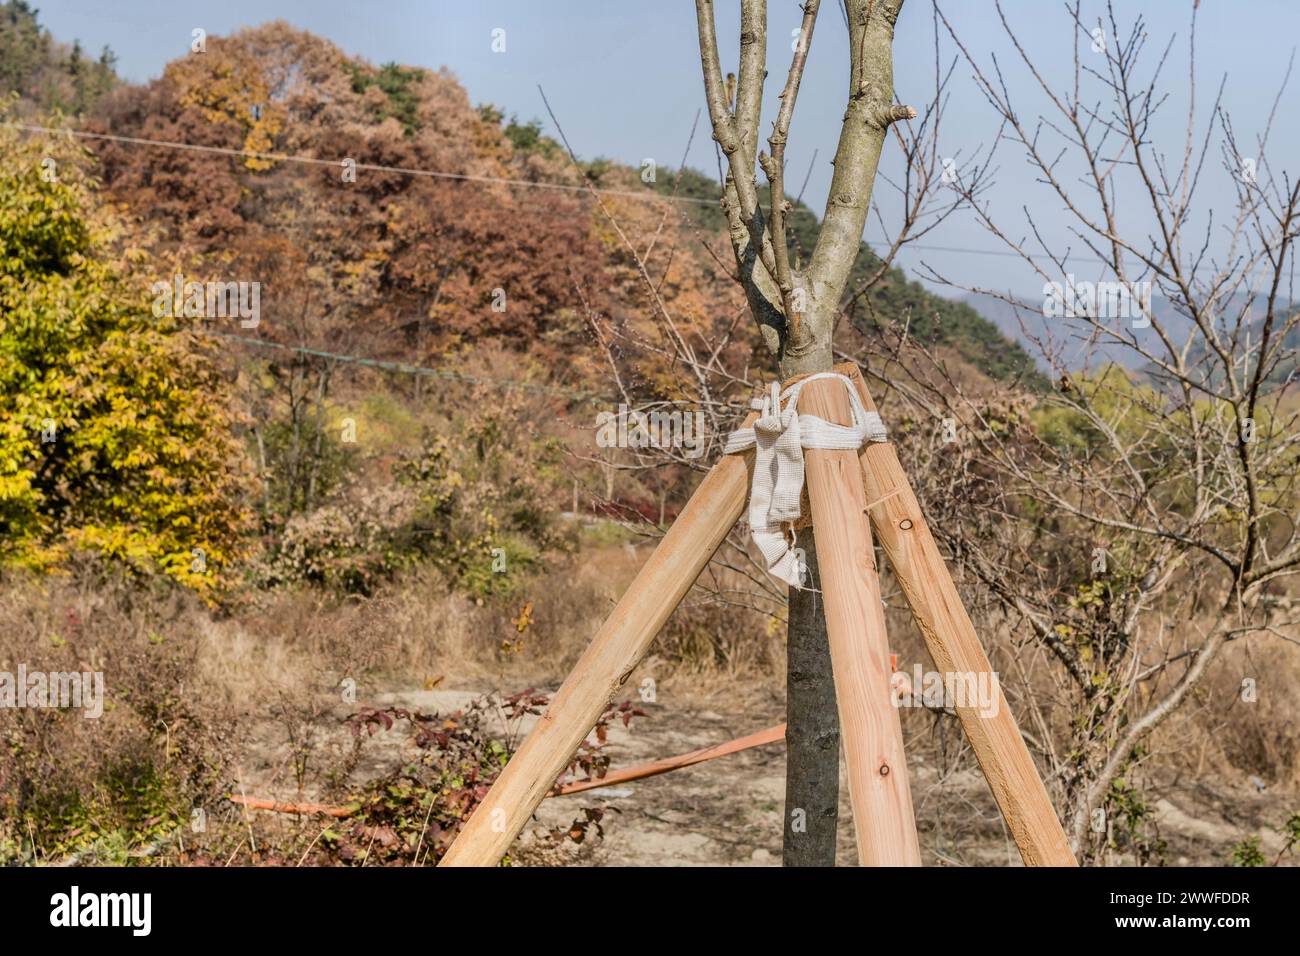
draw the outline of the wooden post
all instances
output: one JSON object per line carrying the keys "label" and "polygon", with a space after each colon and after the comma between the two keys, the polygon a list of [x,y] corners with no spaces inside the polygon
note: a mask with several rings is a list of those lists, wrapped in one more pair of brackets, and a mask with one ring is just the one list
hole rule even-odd
{"label": "wooden post", "polygon": [[609,616],[518,751],[513,756],[441,861],[442,866],[492,866],[498,863],[658,633],[744,511],[748,497],[748,463],[753,456],[726,455],[712,468]]}
{"label": "wooden post", "polygon": [[[861,450],[860,459],[867,500],[879,502],[869,512],[873,527],[925,640],[936,669],[946,674],[992,674],[992,669],[891,443],[870,442]],[[957,707],[959,719],[1026,866],[1078,866],[1073,853],[1011,711],[998,684],[995,714],[986,717],[974,706]],[[845,362],[834,369],[853,380],[866,409],[876,410],[857,365]]]}
{"label": "wooden post", "polygon": [[[891,674],[884,617],[859,463],[854,450],[806,449],[805,477],[817,546],[822,591],[860,864],[875,866],[920,866],[920,857],[898,710],[892,703]],[[849,398],[841,382],[820,380],[806,383],[800,396],[800,410],[840,425],[851,421]]]}

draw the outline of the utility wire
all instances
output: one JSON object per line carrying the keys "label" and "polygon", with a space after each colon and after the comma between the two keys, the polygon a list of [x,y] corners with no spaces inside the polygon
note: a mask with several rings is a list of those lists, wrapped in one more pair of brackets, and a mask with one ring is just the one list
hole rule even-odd
{"label": "utility wire", "polygon": [[611,401],[608,397],[589,392],[582,392],[551,386],[540,385],[490,377],[469,375],[399,362],[382,360],[299,346],[287,345],[267,340],[204,329],[193,329],[197,334],[261,348],[280,350],[409,374],[452,380],[475,385],[487,385],[509,389],[562,396],[576,401],[590,403]]}
{"label": "utility wire", "polygon": [[[214,154],[329,167],[341,167],[341,161],[287,154],[269,153],[120,135],[49,127],[5,121],[0,126],[28,132],[56,136],[61,135],[143,146],[196,151]],[[589,187],[583,186],[484,176],[372,164],[356,163],[355,169],[461,181],[498,184],[587,194]],[[1052,256],[1025,254],[1010,250],[935,245],[905,242],[901,250],[989,256],[1004,258],[1057,261]],[[657,194],[653,191],[613,190],[596,190],[597,195],[702,205],[716,205],[719,200]],[[1067,254],[1058,261],[1089,261],[1107,264],[1106,260],[1096,256]],[[890,248],[891,242],[863,239],[865,245]]]}
{"label": "utility wire", "polygon": [[[1,126],[28,132],[109,141],[131,145],[188,150],[230,156],[338,168],[342,161],[295,155],[260,152],[179,142],[48,127],[4,121]],[[361,163],[356,163],[355,169],[470,182],[498,184],[581,193],[588,191],[586,186],[541,182]],[[658,194],[652,191],[612,190],[596,190],[597,195],[623,197],[710,206],[717,205],[718,200]],[[905,243],[903,248],[923,251],[978,255],[1023,259],[1020,253],[1006,250]],[[1098,257],[1066,255],[1064,261],[1085,259],[1102,262]],[[891,243],[885,241],[863,240],[867,245],[889,248]],[[1030,259],[1050,257],[1030,255]]]}
{"label": "utility wire", "polygon": [[[296,155],[262,152],[94,132],[54,128],[5,121],[2,126],[23,131],[51,135],[62,135],[134,145],[187,150],[236,157],[251,158],[276,162],[288,162],[336,168],[343,166],[343,161]],[[354,167],[358,170],[403,174],[412,176],[484,183],[512,185],[534,188],[586,193],[586,186],[454,173],[442,171],[388,166],[356,162]],[[690,197],[668,197],[651,191],[615,190],[595,190],[602,195],[716,206],[716,200]]]}

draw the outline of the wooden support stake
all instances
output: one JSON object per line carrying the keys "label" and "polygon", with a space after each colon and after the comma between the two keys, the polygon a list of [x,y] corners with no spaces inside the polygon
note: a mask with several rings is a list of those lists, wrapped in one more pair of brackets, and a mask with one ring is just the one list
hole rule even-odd
{"label": "wooden support stake", "polygon": [[748,462],[753,456],[726,455],[712,468],[609,616],[555,696],[550,705],[473,813],[439,865],[443,866],[493,866],[499,862],[589,732],[744,511],[748,497]]}
{"label": "wooden support stake", "polygon": [[[898,710],[892,703],[891,674],[884,616],[859,462],[853,450],[809,449],[805,453],[805,479],[812,515],[838,707],[843,737],[859,861],[864,866],[920,866],[920,857]],[[849,398],[841,382],[819,379],[803,385],[799,410],[840,425],[851,421]]]}
{"label": "wooden support stake", "polygon": [[691,751],[685,754],[661,759],[608,772],[604,778],[574,781],[557,788],[550,796],[566,795],[614,785],[620,783],[643,779],[680,769],[763,745],[784,741],[787,724],[783,723],[737,739]]}
{"label": "wooden support stake", "polygon": [[[868,500],[885,499],[870,510],[871,523],[909,605],[937,670],[950,675],[992,675],[992,668],[924,518],[892,444],[869,442],[859,455]],[[1033,866],[1078,866],[1064,832],[999,685],[994,714],[984,717],[976,706],[956,707],[962,726],[1026,865]],[[833,369],[853,380],[866,409],[876,410],[857,365],[845,362]]]}

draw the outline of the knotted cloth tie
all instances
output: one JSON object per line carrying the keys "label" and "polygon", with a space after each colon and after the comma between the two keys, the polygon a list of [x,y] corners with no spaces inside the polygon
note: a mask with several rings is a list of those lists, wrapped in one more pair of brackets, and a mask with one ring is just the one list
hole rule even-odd
{"label": "knotted cloth tie", "polygon": [[[724,451],[728,454],[755,448],[755,460],[748,515],[753,540],[762,553],[770,573],[795,588],[802,588],[802,575],[794,549],[796,534],[790,527],[788,540],[782,525],[800,518],[804,472],[803,449],[857,450],[867,441],[886,442],[888,434],[878,413],[866,411],[852,382],[844,375],[828,372],[813,374],[782,391],[778,383],[771,383],[769,394],[761,400],[761,415],[751,426],[730,433]],[[797,399],[804,384],[823,379],[838,379],[848,390],[853,422],[848,426],[833,424],[817,416],[797,413]]]}

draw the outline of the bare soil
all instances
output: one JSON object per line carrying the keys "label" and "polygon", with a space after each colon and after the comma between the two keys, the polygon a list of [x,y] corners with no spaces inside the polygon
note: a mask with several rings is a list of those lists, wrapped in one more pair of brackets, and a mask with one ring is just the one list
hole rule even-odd
{"label": "bare soil", "polygon": [[[514,854],[521,865],[638,866],[779,866],[783,826],[784,746],[772,744],[655,777],[546,800],[521,838]],[[960,742],[946,741],[952,752],[943,761],[935,757],[935,730],[908,734],[910,781],[925,865],[1022,865],[985,782],[968,759],[959,761]],[[1210,787],[1205,784],[1173,781],[1154,795],[1155,829],[1167,845],[1164,862],[1169,865],[1224,865],[1235,843],[1255,834],[1270,863],[1284,844],[1270,823],[1284,819],[1293,801],[1288,794],[1263,792],[1249,786]],[[760,730],[783,720],[783,703],[777,692],[761,689],[738,695],[734,689],[710,695],[671,694],[673,702],[640,704],[649,716],[611,727],[607,749],[615,768],[687,752]],[[249,794],[283,800],[312,799],[311,791],[299,792],[286,768],[290,761],[284,732],[269,722],[246,757],[243,784]],[[395,705],[446,713],[497,687],[424,690],[396,689],[376,694],[367,705]],[[605,807],[604,836],[555,849],[539,837],[552,828],[566,829],[585,807]],[[389,741],[378,740],[356,772],[358,779],[382,771],[385,763],[401,759],[398,733]],[[846,792],[842,794],[837,863],[852,866],[857,859]],[[338,730],[337,715],[321,715],[318,740],[323,762],[330,748],[344,745]],[[1117,854],[1112,864],[1132,862]]]}

